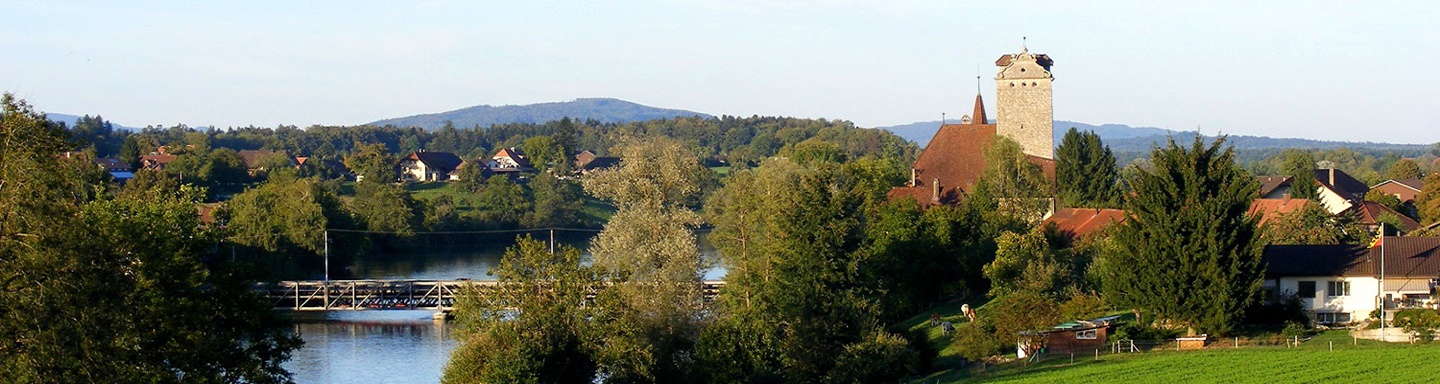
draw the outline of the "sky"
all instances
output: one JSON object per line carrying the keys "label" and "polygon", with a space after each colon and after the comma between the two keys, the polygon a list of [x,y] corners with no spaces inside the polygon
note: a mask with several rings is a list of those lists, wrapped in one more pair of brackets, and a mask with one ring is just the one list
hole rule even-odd
{"label": "sky", "polygon": [[97,115],[126,126],[208,126],[347,125],[478,105],[526,104],[608,96],[648,105],[723,115],[845,119],[865,127],[897,125],[968,114],[978,85],[994,115],[994,59],[1023,48],[1053,57],[1055,119],[1097,124],[1114,123],[1201,132],[1333,140],[1414,143],[1440,142],[1436,90],[1440,90],[1440,2],[1241,1],[1237,2],[1060,2],[695,0],[689,1],[347,1],[149,2],[151,1],[0,1],[0,91],[13,93],[44,112]]}

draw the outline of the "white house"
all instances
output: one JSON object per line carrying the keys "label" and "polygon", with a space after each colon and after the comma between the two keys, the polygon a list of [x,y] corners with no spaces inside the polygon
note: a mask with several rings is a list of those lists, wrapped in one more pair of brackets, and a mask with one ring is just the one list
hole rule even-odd
{"label": "white house", "polygon": [[[1383,302],[1388,313],[1412,307],[1435,307],[1435,288],[1440,281],[1440,237],[1384,237],[1383,246],[1371,247],[1348,245],[1282,245],[1265,247],[1264,256],[1267,266],[1264,288],[1276,292],[1298,295],[1305,309],[1316,323],[1338,325],[1362,321]],[[1383,287],[1381,281],[1383,251]]]}
{"label": "white house", "polygon": [[401,177],[408,180],[423,181],[445,181],[458,179],[458,175],[455,171],[462,163],[461,159],[452,153],[446,152],[428,152],[422,151],[412,153],[400,161]]}

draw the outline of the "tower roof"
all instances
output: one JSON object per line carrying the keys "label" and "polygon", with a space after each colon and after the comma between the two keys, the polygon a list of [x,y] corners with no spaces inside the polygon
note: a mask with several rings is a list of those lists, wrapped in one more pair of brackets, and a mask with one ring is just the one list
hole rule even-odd
{"label": "tower roof", "polygon": [[972,124],[987,124],[988,122],[981,94],[977,94],[975,100],[974,108],[971,117]]}

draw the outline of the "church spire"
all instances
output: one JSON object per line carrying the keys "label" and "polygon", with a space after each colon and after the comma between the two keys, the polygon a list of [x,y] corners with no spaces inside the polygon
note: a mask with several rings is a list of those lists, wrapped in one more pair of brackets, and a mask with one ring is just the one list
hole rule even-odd
{"label": "church spire", "polygon": [[975,99],[974,110],[971,116],[972,124],[988,124],[988,122],[983,102],[982,97],[978,92]]}

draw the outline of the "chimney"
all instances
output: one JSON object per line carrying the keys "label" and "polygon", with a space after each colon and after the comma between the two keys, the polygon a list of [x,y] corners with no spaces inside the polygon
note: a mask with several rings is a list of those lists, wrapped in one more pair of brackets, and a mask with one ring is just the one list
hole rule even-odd
{"label": "chimney", "polygon": [[932,184],[932,202],[939,202],[940,198],[940,185],[937,178],[934,178]]}
{"label": "chimney", "polygon": [[1329,176],[1327,184],[1332,186],[1335,185],[1335,168],[1332,166],[1329,170]]}
{"label": "chimney", "polygon": [[912,168],[910,183],[911,188],[912,187],[916,186],[917,178],[917,174],[916,169]]}
{"label": "chimney", "polygon": [[1284,193],[1283,196],[1284,201],[1288,202],[1291,198],[1291,194],[1289,193]]}

